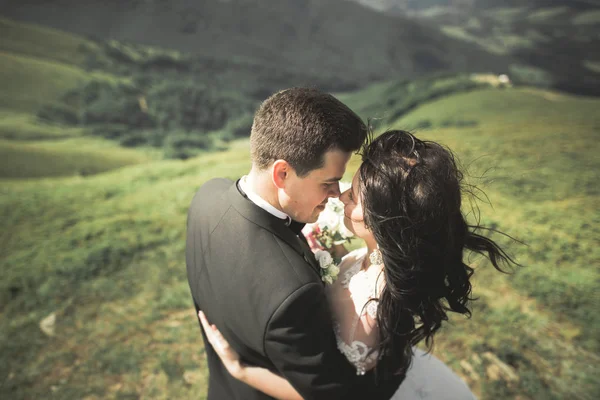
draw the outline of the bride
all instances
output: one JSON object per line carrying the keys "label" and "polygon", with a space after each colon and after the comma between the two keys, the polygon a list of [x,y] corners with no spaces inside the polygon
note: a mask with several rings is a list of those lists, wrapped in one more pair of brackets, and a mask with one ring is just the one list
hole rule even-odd
{"label": "bride", "polygon": [[[463,262],[463,251],[468,250],[486,255],[496,269],[501,271],[500,262],[511,263],[512,259],[493,241],[476,233],[476,227],[468,225],[461,211],[462,177],[450,150],[434,142],[418,140],[410,132],[396,130],[386,132],[365,146],[362,153],[362,163],[353,179],[351,188],[339,196],[344,205],[344,224],[354,235],[364,240],[366,247],[350,252],[342,258],[338,280],[326,288],[336,331],[338,348],[361,375],[374,367],[382,380],[389,374],[407,375],[392,399],[474,399],[473,395],[461,379],[439,360],[413,347],[423,340],[430,346],[436,332],[448,318],[449,311],[470,315],[469,306],[473,269]],[[209,341],[233,376],[249,385],[274,397],[284,399],[302,398],[286,379],[266,369],[245,365],[213,324],[200,311],[199,316]]]}

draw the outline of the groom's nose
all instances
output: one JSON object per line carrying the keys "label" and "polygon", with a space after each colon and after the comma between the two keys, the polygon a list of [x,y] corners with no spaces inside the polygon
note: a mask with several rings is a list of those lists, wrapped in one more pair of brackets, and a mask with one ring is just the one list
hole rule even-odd
{"label": "groom's nose", "polygon": [[341,194],[339,184],[339,182],[335,182],[332,186],[331,184],[331,188],[328,194],[328,197],[333,197],[338,198]]}

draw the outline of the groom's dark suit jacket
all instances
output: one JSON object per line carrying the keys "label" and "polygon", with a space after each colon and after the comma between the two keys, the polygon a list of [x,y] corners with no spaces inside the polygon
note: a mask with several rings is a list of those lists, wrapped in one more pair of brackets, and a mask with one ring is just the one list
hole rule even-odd
{"label": "groom's dark suit jacket", "polygon": [[[305,399],[389,399],[400,383],[400,379],[377,385],[372,372],[361,377],[337,349],[331,318],[317,264],[307,245],[281,220],[252,203],[233,181],[215,178],[203,185],[195,195],[188,213],[186,256],[188,278],[196,310],[203,310],[210,322],[215,324],[246,363],[266,368],[284,376]],[[231,377],[210,345],[202,332],[210,371],[208,400],[236,399],[243,400],[271,398]]]}

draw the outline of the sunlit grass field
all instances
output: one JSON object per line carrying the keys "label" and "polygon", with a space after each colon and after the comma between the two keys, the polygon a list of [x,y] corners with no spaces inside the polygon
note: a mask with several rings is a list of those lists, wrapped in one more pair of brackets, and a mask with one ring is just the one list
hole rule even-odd
{"label": "sunlit grass field", "polygon": [[[0,181],[0,207],[3,223],[0,245],[0,398],[20,399],[41,398],[161,398],[168,399],[205,398],[207,372],[200,335],[186,281],[184,251],[186,210],[197,187],[214,176],[237,178],[250,168],[248,141],[239,141],[223,152],[208,154],[186,161],[153,161],[92,176],[18,180],[7,179]],[[526,243],[520,244],[494,234],[523,266],[507,276],[498,273],[479,257],[470,257],[476,267],[474,315],[470,320],[454,317],[438,336],[434,353],[462,375],[481,399],[595,399],[600,390],[598,383],[599,284],[598,137],[600,131],[599,100],[525,88],[501,90],[480,90],[443,98],[420,107],[399,120],[388,123],[391,128],[430,127],[416,132],[419,137],[437,140],[453,148],[469,176],[467,181],[486,191],[479,204],[481,223],[508,233]],[[385,110],[386,84],[355,95],[339,96],[366,118],[364,111],[370,103],[382,104],[382,114],[393,115],[393,110]],[[360,160],[354,157],[344,177],[349,181]],[[465,198],[464,212],[475,218],[469,199]],[[42,332],[40,322],[53,315],[56,324],[46,323]]]}
{"label": "sunlit grass field", "polygon": [[[519,395],[535,398],[594,398],[599,392],[598,375],[600,319],[598,290],[600,253],[599,244],[598,174],[600,163],[597,156],[600,119],[595,111],[598,101],[533,90],[510,90],[492,93],[484,91],[451,97],[422,107],[396,124],[409,126],[421,118],[431,118],[433,126],[458,116],[479,121],[478,126],[468,129],[446,129],[431,135],[456,150],[473,177],[473,182],[486,191],[492,206],[481,207],[481,221],[521,239],[528,246],[506,243],[523,266],[508,278],[496,274],[488,267],[479,271],[476,294],[483,300],[475,305],[476,317],[463,325],[464,331],[448,329],[448,345],[451,349],[453,340],[471,345],[471,357],[465,361],[475,367],[483,350],[492,352],[513,369],[518,379],[481,381],[482,398],[513,398]],[[494,375],[491,365],[485,368],[487,378]],[[440,340],[440,348],[446,348],[446,337]],[[474,374],[470,374],[472,385],[478,380]],[[465,362],[457,362],[466,371]]]}
{"label": "sunlit grass field", "polygon": [[96,139],[75,139],[59,140],[35,143],[8,141],[0,139],[0,178],[32,178],[77,175],[91,175],[119,168],[128,165],[143,163],[153,159],[150,155],[137,150],[118,147],[113,143]]}
{"label": "sunlit grass field", "polygon": [[60,139],[81,136],[84,134],[83,129],[76,127],[68,127],[57,124],[53,125],[44,123],[38,120],[35,116],[30,113],[24,112],[18,112],[8,109],[0,110],[0,139],[5,139],[23,141],[30,141],[52,139]]}

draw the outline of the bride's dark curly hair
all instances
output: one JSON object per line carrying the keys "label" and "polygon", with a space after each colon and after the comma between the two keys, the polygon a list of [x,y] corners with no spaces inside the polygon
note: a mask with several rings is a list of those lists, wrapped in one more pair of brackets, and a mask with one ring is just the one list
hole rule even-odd
{"label": "bride's dark curly hair", "polygon": [[507,264],[515,262],[494,241],[475,232],[482,227],[469,225],[461,211],[461,200],[463,192],[463,176],[450,150],[434,142],[419,140],[407,131],[393,130],[384,133],[366,145],[362,150],[362,163],[359,169],[359,184],[365,225],[373,234],[383,256],[385,285],[380,297],[377,317],[380,335],[379,358],[376,369],[379,376],[389,374],[405,374],[412,360],[412,347],[424,339],[431,349],[434,334],[448,318],[447,312],[452,311],[470,316],[469,302],[472,287],[470,281],[474,270],[464,262],[464,251],[469,250],[486,255],[497,270],[504,272],[500,266],[501,261]]}

